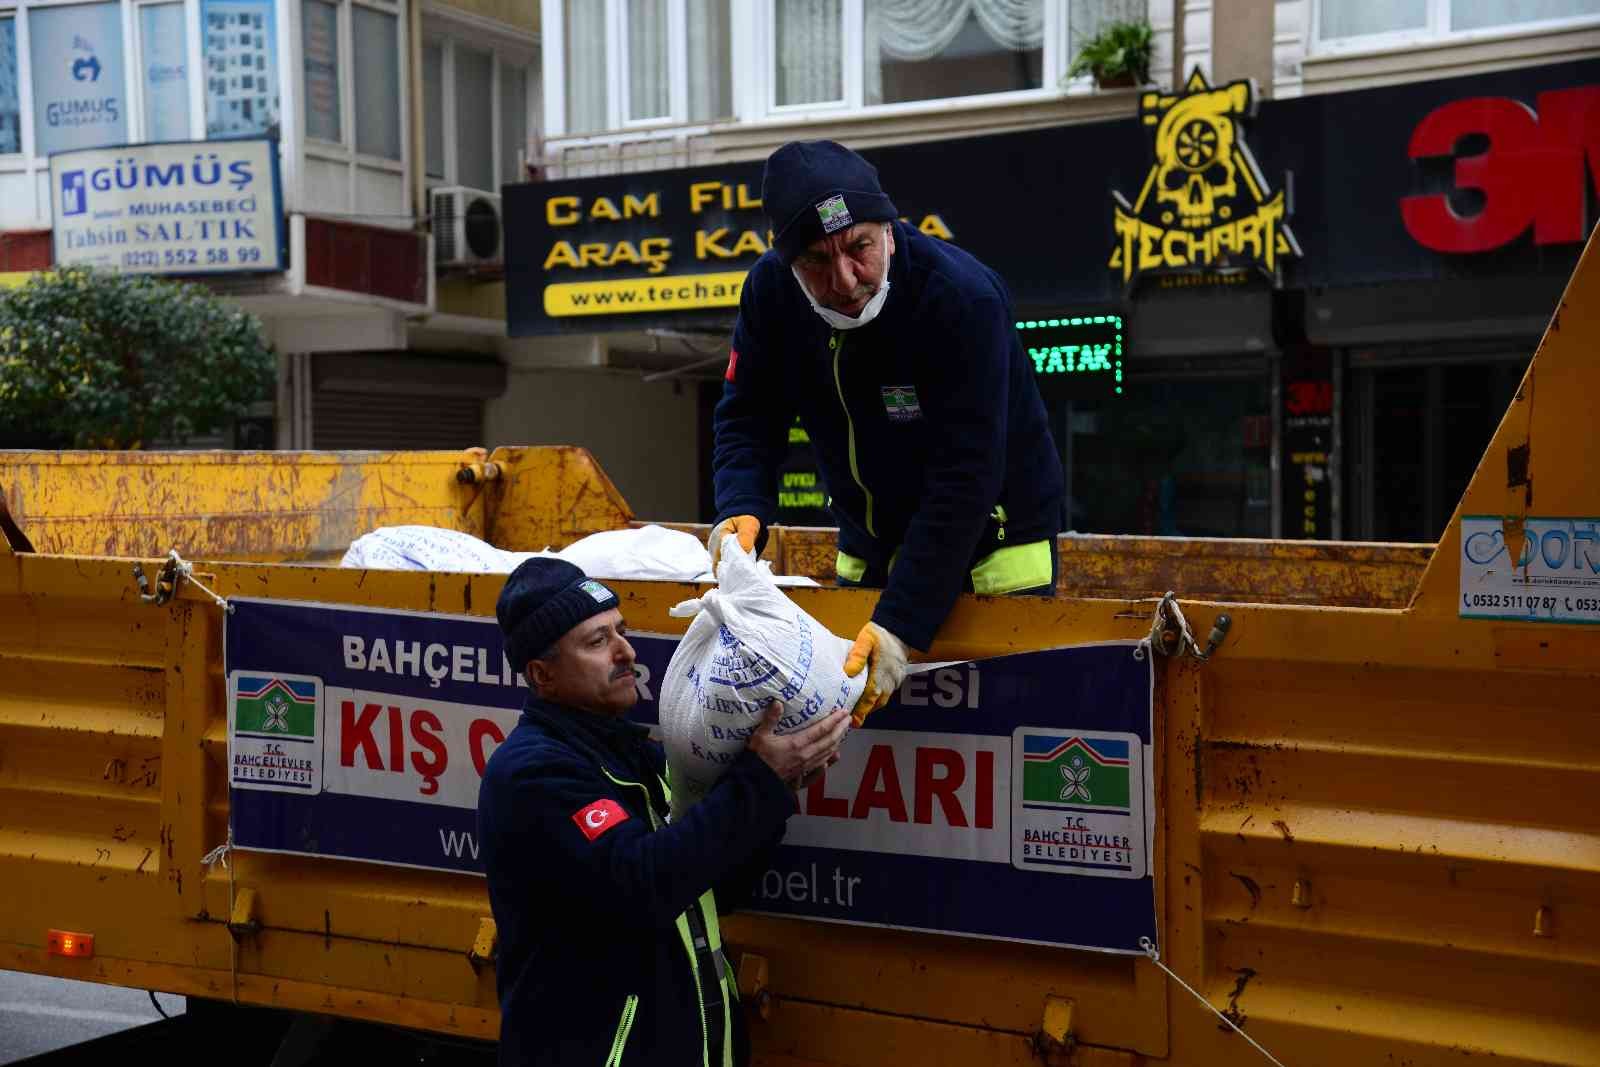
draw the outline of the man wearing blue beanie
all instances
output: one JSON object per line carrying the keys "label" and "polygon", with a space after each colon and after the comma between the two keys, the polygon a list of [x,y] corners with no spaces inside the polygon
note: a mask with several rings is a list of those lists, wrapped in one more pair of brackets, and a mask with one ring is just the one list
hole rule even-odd
{"label": "man wearing blue beanie", "polygon": [[635,1064],[740,1067],[748,1061],[748,1044],[733,975],[722,952],[717,904],[731,904],[760,875],[796,804],[794,790],[831,761],[850,720],[842,710],[790,735],[774,734],[782,705],[774,703],[742,752],[706,797],[669,825],[664,753],[643,728],[622,718],[637,700],[633,654],[616,594],[560,558],[534,557],[510,574],[496,606],[508,660],[524,672],[531,687],[520,722],[488,760],[479,794],[478,829],[491,906],[498,930],[497,981],[501,1015],[500,1064]]}
{"label": "man wearing blue beanie", "polygon": [[777,510],[777,469],[786,452],[788,428],[798,413],[816,451],[839,532],[837,582],[885,589],[845,663],[848,675],[869,667],[869,681],[856,711],[858,720],[890,699],[906,674],[907,646],[926,651],[961,593],[1050,595],[1054,590],[1064,477],[1029,361],[1022,350],[1008,292],[999,277],[965,251],[901,223],[870,162],[834,141],[786,143],[767,160],[761,193],[774,241],[745,279],[722,395],[715,413],[714,475],[717,515],[710,541],[714,558],[728,533],[747,551],[760,551]]}

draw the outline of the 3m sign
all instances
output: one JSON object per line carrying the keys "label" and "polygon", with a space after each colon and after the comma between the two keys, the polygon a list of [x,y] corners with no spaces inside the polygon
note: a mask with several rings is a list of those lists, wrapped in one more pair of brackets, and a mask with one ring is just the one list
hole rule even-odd
{"label": "3m sign", "polygon": [[[1414,129],[1407,154],[1414,160],[1454,156],[1453,184],[1457,190],[1476,190],[1482,202],[1477,212],[1463,215],[1454,209],[1446,192],[1403,197],[1400,208],[1406,229],[1417,242],[1439,253],[1476,253],[1498,248],[1522,236],[1532,226],[1535,245],[1581,243],[1589,229],[1586,207],[1588,182],[1600,193],[1600,85],[1539,93],[1534,109],[1515,99],[1483,97],[1452,102],[1429,113]],[[1487,145],[1475,154],[1457,156],[1456,152],[1487,140]]]}

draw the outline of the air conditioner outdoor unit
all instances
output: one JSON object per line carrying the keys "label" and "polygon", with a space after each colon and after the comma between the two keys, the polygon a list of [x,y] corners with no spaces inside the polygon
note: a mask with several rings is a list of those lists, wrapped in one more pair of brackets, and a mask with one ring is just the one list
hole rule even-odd
{"label": "air conditioner outdoor unit", "polygon": [[501,198],[498,194],[460,186],[434,188],[432,192],[433,224],[436,263],[442,266],[476,266],[501,263],[503,259]]}

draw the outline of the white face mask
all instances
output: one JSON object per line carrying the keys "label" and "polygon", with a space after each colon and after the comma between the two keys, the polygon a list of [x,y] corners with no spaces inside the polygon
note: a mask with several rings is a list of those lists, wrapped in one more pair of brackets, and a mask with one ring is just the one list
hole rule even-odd
{"label": "white face mask", "polygon": [[814,312],[824,319],[829,326],[838,330],[851,330],[867,325],[875,319],[884,305],[890,288],[889,274],[890,258],[888,251],[888,226],[883,231],[885,268],[883,280],[872,297],[857,315],[852,317],[820,305],[811,293],[796,267],[791,266],[791,271]]}

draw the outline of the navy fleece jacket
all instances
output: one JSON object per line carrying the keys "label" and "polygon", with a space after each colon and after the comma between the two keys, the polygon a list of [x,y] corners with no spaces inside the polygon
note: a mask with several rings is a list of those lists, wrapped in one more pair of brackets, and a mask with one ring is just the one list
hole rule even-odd
{"label": "navy fleece jacket", "polygon": [[896,221],[888,298],[877,320],[852,331],[833,331],[810,307],[792,271],[769,251],[745,279],[722,400],[715,412],[714,472],[717,519],[751,513],[765,526],[776,520],[777,468],[787,450],[788,430],[797,412],[811,438],[839,528],[840,549],[881,570],[895,562],[872,619],[913,647],[926,650],[970,578],[971,565],[997,548],[1055,537],[1060,529],[1064,477],[1043,404],[1018,336],[1008,293],[997,275],[963,250]]}
{"label": "navy fleece jacket", "polygon": [[[694,965],[676,921],[714,887],[724,908],[745,896],[796,807],[795,796],[753,752],[743,752],[708,795],[675,822],[656,826],[666,809],[664,753],[642,735],[605,748],[595,743],[595,726],[577,717],[585,714],[529,696],[521,721],[488,760],[479,794],[478,827],[491,907],[498,929],[497,979],[501,1014],[500,1064],[702,1064],[706,1047]],[[746,1044],[740,1007],[732,1003],[734,1064],[744,1063]],[[630,1026],[620,1025],[630,997],[638,998]],[[607,1059],[621,1040],[620,1061]]]}

